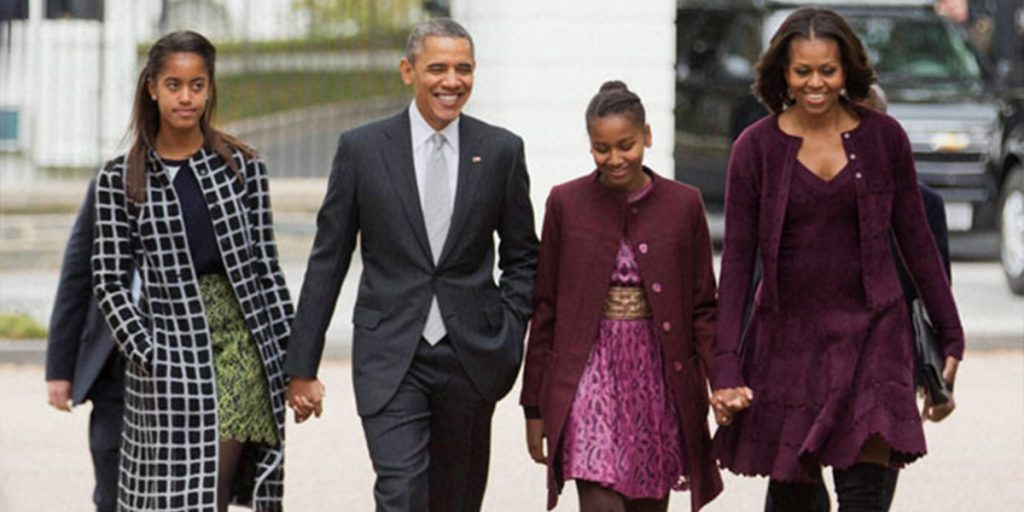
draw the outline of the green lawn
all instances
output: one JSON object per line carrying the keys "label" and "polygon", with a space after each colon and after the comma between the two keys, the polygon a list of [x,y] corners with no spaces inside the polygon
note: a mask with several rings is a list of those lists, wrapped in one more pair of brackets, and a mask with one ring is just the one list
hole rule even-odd
{"label": "green lawn", "polygon": [[217,78],[218,96],[217,123],[222,124],[245,118],[261,116],[282,111],[348,100],[358,100],[372,97],[402,95],[408,94],[408,88],[402,83],[397,71],[350,71],[346,72],[259,72],[225,76]]}
{"label": "green lawn", "polygon": [[[313,36],[306,39],[299,39],[260,41],[215,41],[217,58],[233,56],[275,53],[328,52],[349,51],[404,50],[409,28],[393,29],[378,28],[377,33],[364,32],[354,36],[342,37]],[[136,53],[141,62],[145,61],[148,52],[154,41],[147,41],[137,44]]]}
{"label": "green lawn", "polygon": [[[290,53],[314,51],[371,50],[404,49],[408,32],[406,28],[389,30],[381,29],[375,34],[365,33],[349,37],[316,37],[300,40],[289,40],[234,42],[220,42],[216,43],[218,57],[232,55],[258,53]],[[141,56],[148,50],[149,44],[140,45]]]}
{"label": "green lawn", "polygon": [[0,339],[42,339],[47,337],[47,329],[26,315],[20,314],[14,314],[0,313]]}

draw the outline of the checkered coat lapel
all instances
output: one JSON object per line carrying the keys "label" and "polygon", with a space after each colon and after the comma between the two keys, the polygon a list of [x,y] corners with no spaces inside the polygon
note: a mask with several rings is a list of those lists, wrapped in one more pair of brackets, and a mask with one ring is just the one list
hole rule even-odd
{"label": "checkered coat lapel", "polygon": [[[97,218],[92,263],[95,292],[122,354],[128,359],[119,500],[124,510],[169,510],[214,511],[216,507],[217,401],[209,333],[197,278],[194,274],[178,199],[160,160],[151,153],[147,163],[147,201],[135,205],[124,193],[125,157],[112,160],[99,173],[96,195]],[[191,165],[210,205],[210,214],[225,270],[242,310],[243,315],[262,356],[280,442],[277,446],[258,450],[253,480],[245,486],[251,490],[251,504],[256,511],[276,511],[282,509],[284,420],[285,416],[283,359],[294,311],[278,262],[274,239],[265,165],[259,160],[247,160],[237,151],[233,157],[244,174],[244,183],[215,153],[204,149],[191,159]],[[138,305],[131,299],[129,270],[134,263],[142,278],[142,293]]]}

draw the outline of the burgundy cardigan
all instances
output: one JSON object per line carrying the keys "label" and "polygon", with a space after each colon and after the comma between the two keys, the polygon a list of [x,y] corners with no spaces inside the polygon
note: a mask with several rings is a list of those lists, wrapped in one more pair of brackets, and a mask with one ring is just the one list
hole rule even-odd
{"label": "burgundy cardigan", "polygon": [[[929,230],[918,185],[909,138],[895,119],[863,107],[855,107],[861,119],[858,127],[842,135],[851,170],[855,173],[860,241],[860,264],[868,308],[883,308],[904,297],[887,236],[891,228],[904,261],[938,333],[938,339],[946,355],[962,359],[964,348],[964,337],[956,307],[936,244]],[[761,255],[763,280],[755,295],[755,307],[778,310],[777,274],[779,247],[791,179],[802,139],[785,133],[779,128],[777,116],[767,116],[746,129],[734,144],[728,168],[725,213],[725,230],[712,383],[714,389],[743,386],[738,352],[746,303],[752,281],[756,252]]]}
{"label": "burgundy cardigan", "polygon": [[554,465],[565,422],[595,338],[620,242],[626,237],[632,244],[656,326],[660,333],[666,376],[680,417],[693,510],[698,510],[722,490],[720,475],[710,451],[710,438],[707,424],[708,391],[705,367],[710,361],[710,345],[713,337],[716,298],[710,238],[700,195],[693,187],[662,178],[645,168],[652,181],[652,190],[633,204],[627,203],[627,194],[611,190],[598,182],[598,171],[553,188],[548,199],[542,235],[534,297],[534,308],[525,363],[521,404],[530,409],[538,409],[543,419],[548,451],[548,508],[553,508],[564,481]]}

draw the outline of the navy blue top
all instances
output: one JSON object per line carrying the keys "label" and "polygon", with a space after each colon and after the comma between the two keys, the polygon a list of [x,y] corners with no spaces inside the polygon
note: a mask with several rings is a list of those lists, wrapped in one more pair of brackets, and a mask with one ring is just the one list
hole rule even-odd
{"label": "navy blue top", "polygon": [[224,269],[207,203],[202,190],[195,176],[189,160],[173,160],[163,159],[165,166],[179,168],[173,180],[173,185],[180,204],[191,257],[196,275],[224,273]]}

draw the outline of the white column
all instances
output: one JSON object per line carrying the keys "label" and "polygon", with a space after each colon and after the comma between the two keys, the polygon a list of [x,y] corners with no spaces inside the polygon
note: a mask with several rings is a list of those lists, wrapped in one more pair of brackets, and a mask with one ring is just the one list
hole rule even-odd
{"label": "white column", "polygon": [[0,182],[5,184],[32,179],[33,175],[33,163],[31,158],[34,130],[33,121],[37,79],[41,65],[37,56],[40,45],[40,34],[41,20],[44,15],[44,0],[28,0],[28,18],[24,20],[12,20],[6,27],[0,28],[0,37],[7,38],[0,43],[0,107],[15,112],[18,125],[15,141],[5,141],[0,150]]}
{"label": "white column", "polygon": [[103,32],[103,64],[101,83],[99,117],[99,158],[102,162],[114,157],[118,151],[128,149],[118,147],[128,128],[139,67],[136,51],[137,39],[135,27],[137,18],[139,14],[137,2],[130,0],[105,0]]}
{"label": "white column", "polygon": [[32,112],[31,161],[38,167],[73,167],[97,165],[99,158],[99,103],[101,83],[101,46],[102,24],[94,20],[70,19],[46,19],[40,23],[37,42],[30,50],[35,61],[35,69],[26,76],[31,77],[28,103]]}
{"label": "white column", "polygon": [[623,0],[522,0],[511,2],[452,0],[452,17],[464,25],[475,39],[477,66],[473,93],[466,112],[511,130],[524,137],[538,222],[551,186],[588,173],[594,168],[583,118],[587,104],[604,80],[621,79],[642,98],[653,133],[653,147],[646,153],[645,164],[663,176],[672,178],[674,171],[675,23],[676,2],[672,0],[646,0],[640,3]]}

